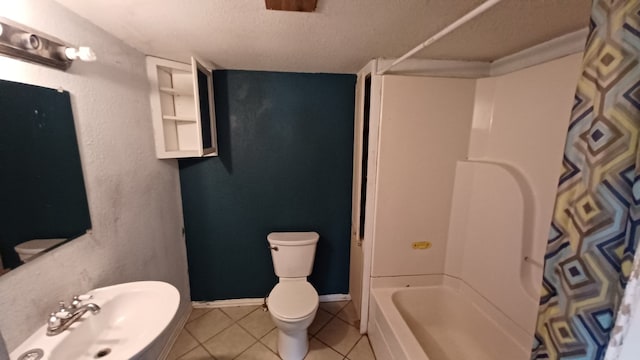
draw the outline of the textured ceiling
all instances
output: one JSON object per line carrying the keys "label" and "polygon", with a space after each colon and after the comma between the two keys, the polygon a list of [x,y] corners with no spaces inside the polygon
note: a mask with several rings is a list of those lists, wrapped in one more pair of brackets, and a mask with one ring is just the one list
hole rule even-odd
{"label": "textured ceiling", "polygon": [[[354,73],[365,65],[368,60],[379,57],[394,58],[400,56],[467,12],[479,5],[483,0],[319,0],[316,13],[303,13],[266,10],[262,0],[56,0],[60,3],[144,53],[170,59],[185,61],[193,54],[211,61],[220,67],[234,69],[313,72]],[[501,3],[418,54],[422,58],[490,61],[587,26],[590,8],[590,0],[503,0]]]}

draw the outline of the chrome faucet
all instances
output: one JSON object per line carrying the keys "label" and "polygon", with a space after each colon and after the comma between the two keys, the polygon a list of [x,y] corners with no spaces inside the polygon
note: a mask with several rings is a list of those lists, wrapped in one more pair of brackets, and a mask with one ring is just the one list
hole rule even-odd
{"label": "chrome faucet", "polygon": [[82,304],[82,301],[89,300],[94,296],[90,295],[82,295],[80,296],[74,296],[70,305],[66,306],[64,302],[60,302],[60,309],[56,312],[50,314],[47,323],[47,335],[50,336],[58,335],[68,328],[79,319],[89,310],[92,314],[98,314],[101,309],[97,304],[93,303]]}

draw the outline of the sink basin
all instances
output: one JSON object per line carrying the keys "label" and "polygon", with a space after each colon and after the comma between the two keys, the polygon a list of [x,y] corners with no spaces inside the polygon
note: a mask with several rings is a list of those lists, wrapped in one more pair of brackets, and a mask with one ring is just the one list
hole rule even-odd
{"label": "sink basin", "polygon": [[134,358],[145,350],[166,328],[173,318],[178,308],[180,297],[176,288],[167,283],[155,281],[143,281],[122,284],[96,289],[87,293],[94,297],[84,303],[93,302],[101,307],[100,313],[94,315],[88,312],[66,330],[56,336],[46,336],[46,323],[15,350],[11,354],[10,360],[18,360],[26,352],[37,349],[42,351],[43,357],[33,359],[45,359],[49,360],[92,359],[120,360]]}

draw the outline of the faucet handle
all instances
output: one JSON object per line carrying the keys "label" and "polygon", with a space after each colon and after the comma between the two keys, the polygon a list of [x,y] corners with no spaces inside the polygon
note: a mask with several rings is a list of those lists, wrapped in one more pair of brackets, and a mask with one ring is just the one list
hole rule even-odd
{"label": "faucet handle", "polygon": [[59,302],[59,311],[53,314],[60,319],[67,319],[71,317],[72,315],[69,311],[64,302],[63,301]]}
{"label": "faucet handle", "polygon": [[90,295],[87,294],[83,295],[77,295],[73,297],[70,307],[71,308],[75,309],[75,308],[79,307],[83,300],[84,301],[89,300],[93,298],[93,295]]}
{"label": "faucet handle", "polygon": [[49,316],[47,323],[48,324],[48,328],[56,328],[60,326],[61,324],[61,320],[57,315],[56,313],[51,313]]}
{"label": "faucet handle", "polygon": [[77,296],[74,296],[71,302],[69,307],[74,309],[78,307],[81,303],[81,299],[80,301]]}

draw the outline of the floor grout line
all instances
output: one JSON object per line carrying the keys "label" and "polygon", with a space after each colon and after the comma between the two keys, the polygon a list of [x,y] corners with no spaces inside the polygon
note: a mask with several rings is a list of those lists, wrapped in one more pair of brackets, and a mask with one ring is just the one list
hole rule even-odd
{"label": "floor grout line", "polygon": [[[189,322],[187,322],[183,328],[183,330],[190,334],[198,344],[199,345],[181,355],[177,357],[179,359],[187,353],[193,350],[197,347],[201,347],[215,360],[216,360],[215,356],[212,355],[208,350],[206,346],[204,346],[204,343],[212,339],[216,336],[232,326],[236,322],[233,322],[233,319],[223,312],[225,316],[229,317],[230,320],[232,320],[232,323],[218,332],[212,336],[201,342],[198,338],[197,338],[188,330],[186,326]],[[212,311],[207,311],[206,313],[198,317],[199,318],[207,313],[211,312]],[[191,321],[195,320],[197,319],[191,319],[193,320]]]}
{"label": "floor grout line", "polygon": [[259,343],[259,341],[255,340],[257,341],[255,341],[245,349],[233,358],[233,359],[237,359],[243,354],[246,352],[257,343]]}
{"label": "floor grout line", "polygon": [[[210,309],[206,309],[208,310],[204,312],[195,318],[191,319],[188,319],[187,323],[185,323],[185,326],[188,322],[189,323],[205,315],[214,309],[212,308]],[[193,311],[194,310],[196,310],[192,308],[192,313]]]}
{"label": "floor grout line", "polygon": [[183,353],[177,356],[176,359],[179,359],[188,353],[196,348],[201,345],[199,341],[190,333],[186,327],[186,323],[184,327],[183,325],[182,331],[186,331],[189,336],[195,340],[197,345],[196,345],[192,348],[189,349]]}
{"label": "floor grout line", "polygon": [[358,338],[358,339],[354,344],[346,353],[344,356],[345,356],[345,359],[351,353],[362,339],[365,336],[362,334],[360,334],[360,338]]}
{"label": "floor grout line", "polygon": [[[232,359],[237,359],[245,353],[251,348],[257,344],[267,348],[270,352],[279,357],[277,353],[272,350],[266,343],[261,341],[277,327],[272,328],[260,337],[256,336],[241,324],[239,322],[257,311],[264,311],[259,307],[253,310],[236,320],[229,315],[221,308],[214,308],[187,322],[183,328],[195,341],[197,345],[181,354],[177,356],[178,360],[188,353],[194,350],[198,347],[202,347],[209,356],[214,360],[218,359],[214,355],[210,353],[204,343],[209,341],[230,328],[235,324],[248,334],[252,340],[251,344]],[[187,329],[186,325],[217,309],[220,310],[225,316],[231,320],[230,324],[222,329],[212,336],[202,341],[198,339]],[[313,334],[309,334],[308,339],[310,340],[314,339],[341,356],[343,360],[349,360],[348,356],[365,336],[361,333],[355,343],[343,354],[333,347],[320,339],[317,335],[321,333],[331,322],[337,319],[348,326],[360,331],[356,326],[338,316],[344,310],[348,304],[348,302],[334,313],[319,307],[330,316],[326,322]],[[369,341],[369,348],[371,346]]]}
{"label": "floor grout line", "polygon": [[[238,322],[247,317],[251,314],[257,310],[261,310],[260,306],[259,308],[258,306],[257,308],[244,315],[237,320],[233,320],[236,322]],[[217,308],[231,318],[232,320],[234,319],[223,310],[225,308]],[[226,307],[229,308],[234,308],[232,307]],[[239,306],[237,307],[241,307],[243,306]],[[251,304],[250,306],[252,306]]]}
{"label": "floor grout line", "polygon": [[337,315],[333,315],[326,323],[319,328],[313,336],[314,337],[322,331],[336,316]]}
{"label": "floor grout line", "polygon": [[205,346],[186,328],[186,323],[185,326],[183,329],[185,331],[197,342],[197,346],[183,354],[177,357],[179,358],[176,359],[179,359],[185,355],[189,352],[193,350],[198,347],[202,347],[208,354],[216,360],[215,357],[213,357],[212,353],[211,355]]}

